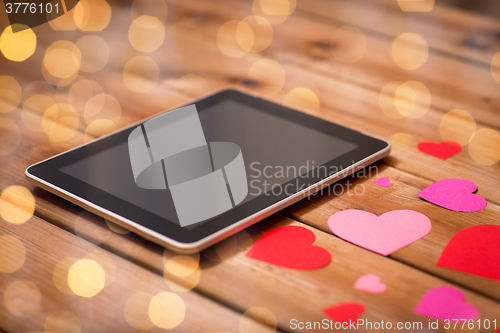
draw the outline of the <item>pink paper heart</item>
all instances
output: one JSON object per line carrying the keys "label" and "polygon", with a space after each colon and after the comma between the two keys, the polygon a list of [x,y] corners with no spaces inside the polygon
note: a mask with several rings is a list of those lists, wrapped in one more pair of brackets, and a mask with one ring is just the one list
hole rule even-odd
{"label": "pink paper heart", "polygon": [[471,212],[478,211],[486,207],[487,203],[485,199],[481,196],[472,193],[477,189],[476,184],[469,180],[455,178],[457,179],[446,179],[435,182],[419,193],[418,196],[425,200],[444,208],[459,212]]}
{"label": "pink paper heart", "polygon": [[380,177],[375,183],[375,184],[380,186],[387,187],[392,186],[392,184],[390,180],[386,177]]}
{"label": "pink paper heart", "polygon": [[450,319],[473,320],[479,317],[479,311],[474,305],[465,302],[465,294],[458,289],[447,286],[440,286],[428,290],[413,311],[417,314],[441,320]]}
{"label": "pink paper heart", "polygon": [[358,278],[354,285],[354,289],[365,291],[371,293],[377,294],[386,291],[387,287],[382,281],[381,283],[380,277],[374,274],[367,274]]}
{"label": "pink paper heart", "polygon": [[339,237],[364,248],[386,256],[414,242],[428,234],[431,229],[431,223],[427,216],[421,213],[411,210],[396,210],[387,212],[379,216],[362,210],[351,209],[337,212],[328,218],[328,225],[332,232]]}

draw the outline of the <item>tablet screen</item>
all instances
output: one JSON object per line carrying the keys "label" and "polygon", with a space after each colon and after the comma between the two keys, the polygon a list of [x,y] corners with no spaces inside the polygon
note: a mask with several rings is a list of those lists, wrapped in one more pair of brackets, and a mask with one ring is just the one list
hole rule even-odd
{"label": "tablet screen", "polygon": [[[62,190],[81,201],[99,207],[107,212],[143,226],[178,242],[189,243],[195,242],[237,222],[245,219],[313,185],[320,185],[322,180],[355,164],[387,147],[387,143],[361,133],[280,105],[233,90],[225,90],[177,110],[170,111],[30,167],[27,172],[58,192]],[[153,125],[160,119],[172,118],[176,114],[191,114],[186,119],[195,120],[196,130],[179,130],[179,125],[157,132]]]}
{"label": "tablet screen", "polygon": [[[207,142],[233,142],[241,148],[248,182],[248,193],[242,201],[244,203],[268,192],[279,193],[283,184],[318,168],[330,160],[353,150],[357,145],[308,127],[240,103],[233,100],[224,100],[207,108],[197,110]],[[135,183],[130,160],[128,142],[125,141],[60,169],[61,171],[99,189],[159,216],[176,225],[180,225],[170,191],[145,189],[140,187]],[[187,226],[187,228],[197,227],[196,223]],[[196,203],[192,202],[192,209],[196,209]],[[209,219],[200,223],[209,223]]]}

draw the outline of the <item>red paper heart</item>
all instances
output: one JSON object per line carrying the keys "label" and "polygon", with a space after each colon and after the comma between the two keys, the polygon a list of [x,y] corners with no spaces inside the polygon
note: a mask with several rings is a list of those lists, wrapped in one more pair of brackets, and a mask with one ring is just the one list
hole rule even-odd
{"label": "red paper heart", "polygon": [[446,159],[460,152],[462,148],[460,144],[452,141],[447,141],[439,143],[433,142],[422,142],[418,144],[418,149],[422,152],[442,159]]}
{"label": "red paper heart", "polygon": [[438,266],[444,267],[471,274],[495,280],[500,281],[500,226],[494,225],[480,225],[478,226],[470,227],[460,231],[453,236],[442,253],[437,263]]}
{"label": "red paper heart", "polygon": [[313,232],[303,227],[295,226],[284,226],[269,231],[259,238],[246,254],[247,257],[255,259],[279,266],[288,268],[304,270],[318,269],[325,266],[331,262],[331,254],[326,250],[320,247],[311,245],[315,240],[315,236]]}
{"label": "red paper heart", "polygon": [[323,312],[332,320],[336,322],[343,323],[347,323],[349,324],[357,321],[362,313],[364,313],[365,309],[364,305],[357,303],[344,303],[323,309]]}

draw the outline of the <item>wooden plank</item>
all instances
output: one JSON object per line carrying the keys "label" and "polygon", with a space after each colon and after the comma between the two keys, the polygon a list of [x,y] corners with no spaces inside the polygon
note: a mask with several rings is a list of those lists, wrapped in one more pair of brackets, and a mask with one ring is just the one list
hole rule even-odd
{"label": "wooden plank", "polygon": [[[2,299],[0,306],[0,328],[8,332],[34,331],[62,331],[66,325],[79,332],[78,325],[82,328],[81,332],[101,330],[112,331],[132,330],[131,323],[136,327],[150,328],[154,332],[164,331],[161,327],[156,327],[148,315],[148,302],[154,296],[163,292],[178,295],[181,301],[178,305],[178,313],[169,312],[171,316],[186,316],[171,330],[176,332],[237,331],[238,327],[245,326],[255,332],[274,332],[275,330],[242,316],[232,310],[194,292],[175,292],[175,285],[170,284],[174,289],[170,288],[161,277],[149,271],[58,228],[36,217],[21,225],[13,225],[4,221],[0,222],[0,235],[10,235],[21,241],[26,251],[26,258],[23,266],[18,270],[10,274],[1,273],[0,292]],[[86,293],[86,288],[76,289],[81,285],[64,275],[59,279],[56,272],[58,264],[67,258],[75,258],[67,262],[75,262],[81,259],[90,259],[99,264],[105,275],[105,283],[98,268],[94,270],[101,279],[94,277],[93,283],[104,283],[104,288],[93,297],[80,297],[77,293]],[[16,285],[17,281],[36,285],[28,292],[19,288],[24,285]],[[137,293],[146,293],[142,304],[130,298]],[[58,312],[60,320],[66,319],[67,323],[61,322],[50,324]],[[16,318],[8,311],[28,317]],[[98,287],[95,291],[89,291],[88,295],[100,291]],[[183,303],[186,311],[180,310]],[[170,311],[160,307],[159,311]],[[70,282],[74,289],[68,289]],[[59,290],[66,290],[67,295]],[[71,290],[76,291],[76,296]],[[69,264],[65,271],[66,275]]]}
{"label": "wooden plank", "polygon": [[324,19],[331,20],[339,24],[353,25],[362,28],[364,32],[390,39],[404,32],[416,32],[422,35],[428,43],[432,52],[453,56],[463,62],[472,62],[480,66],[489,67],[494,54],[498,52],[500,45],[497,34],[500,27],[499,21],[491,17],[445,5],[436,2],[431,12],[403,12],[396,1],[388,0],[366,1],[362,0],[356,1],[345,0],[332,2],[319,0],[321,1],[298,2],[296,15],[309,15],[316,20]]}

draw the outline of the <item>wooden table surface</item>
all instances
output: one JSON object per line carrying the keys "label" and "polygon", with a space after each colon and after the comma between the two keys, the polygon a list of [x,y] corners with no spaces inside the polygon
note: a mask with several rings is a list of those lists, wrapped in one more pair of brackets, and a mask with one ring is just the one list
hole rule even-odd
{"label": "wooden table surface", "polygon": [[[498,320],[496,328],[481,328],[481,332],[497,332],[500,326],[500,282],[435,265],[448,241],[462,229],[485,224],[500,225],[500,53],[500,20],[436,4],[431,0],[412,1],[372,0],[251,1],[237,0],[199,1],[148,0],[132,2],[82,0],[76,9],[50,23],[33,28],[37,38],[35,53],[23,61],[12,61],[0,55],[0,226],[0,331],[11,332],[114,332],[171,330],[177,332],[265,332],[324,331],[292,329],[291,322],[320,322],[327,317],[322,309],[339,304],[356,302],[366,306],[361,318],[374,322],[423,322],[423,331],[446,332],[442,321],[436,331],[427,327],[430,319],[412,312],[428,289],[441,285],[460,289],[480,312],[480,319]],[[340,182],[345,188],[349,183],[363,189],[363,194],[327,193],[303,200],[198,255],[180,256],[113,225],[56,196],[28,184],[23,171],[29,165],[150,116],[216,90],[233,86],[304,112],[391,141],[392,154],[375,164],[375,174],[357,174]],[[343,209],[362,209],[379,215],[391,210],[410,209],[426,214],[433,224],[430,234],[385,258],[334,236],[326,224],[329,216]],[[332,262],[321,270],[303,271],[281,268],[244,256],[261,234],[284,224],[302,226],[314,232],[317,245],[331,252]],[[421,200],[416,194],[432,183],[445,178],[465,178],[477,183],[478,193],[488,201],[486,209],[469,213],[454,212]],[[464,146],[460,153],[444,160],[419,152],[418,142],[455,140]],[[387,286],[387,292],[374,294],[352,288],[359,276],[376,273]],[[380,177],[388,177],[394,185],[382,188],[373,183]],[[7,16],[1,12],[1,32],[8,25]],[[94,289],[94,297],[81,297]]]}

